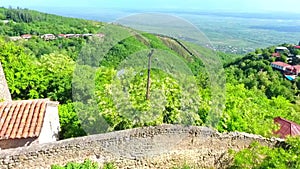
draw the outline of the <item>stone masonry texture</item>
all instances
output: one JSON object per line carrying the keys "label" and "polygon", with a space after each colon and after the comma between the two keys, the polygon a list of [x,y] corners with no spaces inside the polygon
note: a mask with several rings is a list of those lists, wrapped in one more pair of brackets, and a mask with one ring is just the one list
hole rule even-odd
{"label": "stone masonry texture", "polygon": [[231,133],[219,133],[212,129],[205,127],[191,127],[176,125],[162,125],[160,126],[139,128],[102,134],[64,140],[52,143],[31,146],[5,150],[0,150],[0,169],[11,169],[50,168],[52,164],[64,165],[69,162],[82,162],[87,159],[98,162],[100,166],[108,162],[113,162],[119,168],[125,169],[134,168],[150,169],[151,168],[171,168],[175,166],[179,166],[186,163],[196,168],[225,168],[230,162],[230,157],[227,150],[240,150],[248,147],[254,140],[264,145],[273,146],[282,142],[276,139],[267,139],[260,136],[244,133],[233,132]]}
{"label": "stone masonry texture", "polygon": [[0,64],[0,101],[10,101],[12,100],[11,97],[7,83],[4,72],[2,66],[1,61]]}

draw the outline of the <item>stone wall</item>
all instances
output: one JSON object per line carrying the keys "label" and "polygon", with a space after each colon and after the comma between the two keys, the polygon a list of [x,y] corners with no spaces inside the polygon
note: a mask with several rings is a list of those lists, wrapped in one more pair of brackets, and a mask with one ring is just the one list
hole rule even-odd
{"label": "stone wall", "polygon": [[0,149],[6,149],[20,147],[29,145],[34,144],[36,144],[37,138],[24,138],[20,139],[4,139],[0,140]]}
{"label": "stone wall", "polygon": [[266,139],[260,136],[243,133],[229,133],[221,134],[209,128],[203,127],[185,127],[177,125],[164,125],[160,126],[134,129],[109,133],[78,138],[59,141],[58,142],[0,151],[0,169],[13,168],[50,168],[51,164],[58,164],[63,165],[69,162],[81,162],[85,159],[90,159],[99,163],[100,165],[107,162],[114,162],[120,168],[167,168],[186,163],[190,164],[198,168],[203,167],[224,168],[227,164],[229,158],[227,153],[229,149],[239,150],[248,147],[253,141],[257,141],[265,145],[273,146],[281,141]]}
{"label": "stone wall", "polygon": [[3,69],[2,64],[1,66],[1,61],[0,63],[0,101],[10,101],[12,100],[11,97],[7,83]]}

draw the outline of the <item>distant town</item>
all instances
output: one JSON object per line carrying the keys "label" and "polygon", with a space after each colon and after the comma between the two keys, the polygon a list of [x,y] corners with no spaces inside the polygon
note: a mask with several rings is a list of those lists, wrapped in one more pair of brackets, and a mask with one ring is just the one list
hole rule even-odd
{"label": "distant town", "polygon": [[[295,64],[294,65],[293,60],[298,59],[300,59],[300,55],[291,54],[290,50],[286,47],[281,46],[275,48],[275,53],[272,54],[273,57],[279,58],[284,54],[288,55],[287,56],[287,61],[288,63],[281,61],[276,61],[271,63],[271,67],[280,71],[281,71],[286,78],[291,81],[296,79],[299,76],[300,72],[300,66],[299,64]],[[300,45],[297,45],[292,48],[296,49],[300,49]]]}
{"label": "distant town", "polygon": [[[92,36],[101,38],[105,36],[105,35],[101,33],[96,34],[92,34],[88,33],[86,34],[60,34],[56,35],[52,34],[45,34],[40,36],[40,38],[41,38],[47,41],[52,40],[54,40],[58,38],[77,38],[84,37],[82,38],[92,37]],[[8,38],[12,41],[24,40],[28,40],[34,37],[36,35],[27,34],[26,34],[19,36],[13,36]]]}

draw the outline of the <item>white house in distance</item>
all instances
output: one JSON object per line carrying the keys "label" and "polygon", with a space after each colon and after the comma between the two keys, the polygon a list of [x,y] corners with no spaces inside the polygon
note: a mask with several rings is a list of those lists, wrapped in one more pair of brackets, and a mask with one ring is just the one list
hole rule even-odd
{"label": "white house in distance", "polygon": [[289,51],[288,48],[284,47],[279,46],[281,47],[276,47],[275,49],[275,53],[278,53],[287,51],[288,52]]}
{"label": "white house in distance", "polygon": [[58,102],[53,102],[48,99],[38,99],[34,100],[24,100],[16,101],[0,102],[0,148],[3,149],[13,148],[31,145],[34,144],[48,143],[49,142],[57,141],[60,127],[59,121],[58,110]]}
{"label": "white house in distance", "polygon": [[41,36],[42,39],[47,40],[52,40],[56,39],[56,36],[52,34],[45,34]]}
{"label": "white house in distance", "polygon": [[32,37],[32,35],[28,34],[24,34],[20,36],[22,37],[21,38],[25,39],[26,40],[33,38]]}

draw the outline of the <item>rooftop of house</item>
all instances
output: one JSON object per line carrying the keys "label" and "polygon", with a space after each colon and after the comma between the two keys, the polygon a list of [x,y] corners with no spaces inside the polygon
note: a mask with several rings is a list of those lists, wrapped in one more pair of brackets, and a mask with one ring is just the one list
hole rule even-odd
{"label": "rooftop of house", "polygon": [[30,34],[25,34],[21,35],[21,37],[32,37],[32,35]]}
{"label": "rooftop of house", "polygon": [[293,48],[300,49],[300,46],[298,45],[297,46],[293,46],[295,47]]}
{"label": "rooftop of house", "polygon": [[277,47],[274,49],[281,50],[289,50],[285,47],[279,46],[281,47]]}
{"label": "rooftop of house", "polygon": [[281,66],[283,67],[292,66],[284,62],[278,61],[274,62],[273,62],[270,64]]}
{"label": "rooftop of house", "polygon": [[278,52],[274,53],[271,55],[274,57],[280,57],[282,55]]}
{"label": "rooftop of house", "polygon": [[294,65],[293,68],[294,68],[298,71],[300,71],[300,65]]}
{"label": "rooftop of house", "polygon": [[31,138],[38,137],[40,134],[46,112],[46,108],[48,104],[58,104],[58,102],[53,102],[48,99],[38,99],[34,100],[29,100],[9,101],[0,103],[0,140],[9,139]]}
{"label": "rooftop of house", "polygon": [[284,138],[288,136],[293,136],[300,135],[300,125],[296,123],[280,117],[276,117],[275,119],[274,117],[274,122],[280,124],[280,129],[277,131],[273,133],[277,135],[278,135],[282,138]]}

